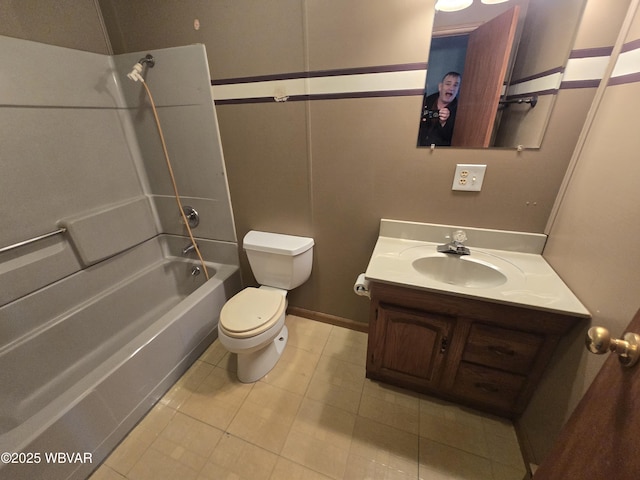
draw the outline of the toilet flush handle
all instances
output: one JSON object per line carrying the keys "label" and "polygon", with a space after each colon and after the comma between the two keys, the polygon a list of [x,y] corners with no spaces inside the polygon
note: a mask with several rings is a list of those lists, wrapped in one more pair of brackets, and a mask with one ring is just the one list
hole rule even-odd
{"label": "toilet flush handle", "polygon": [[616,353],[619,357],[619,361],[623,366],[630,367],[636,363],[640,357],[640,335],[634,333],[628,332],[624,334],[622,339],[616,339],[611,337],[610,333],[605,327],[595,326],[588,330],[585,340],[585,344],[590,353],[603,354],[610,351]]}

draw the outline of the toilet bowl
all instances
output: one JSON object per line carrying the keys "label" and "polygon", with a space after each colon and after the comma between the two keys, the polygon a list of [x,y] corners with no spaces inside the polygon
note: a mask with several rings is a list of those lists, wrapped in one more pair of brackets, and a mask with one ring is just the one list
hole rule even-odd
{"label": "toilet bowl", "polygon": [[220,342],[229,352],[237,354],[237,371],[238,379],[244,383],[252,383],[266,375],[275,365],[286,345],[288,337],[288,331],[285,325],[286,300],[284,296],[287,292],[260,288],[248,287],[233,297],[223,306],[218,327],[218,331]]}
{"label": "toilet bowl", "polygon": [[309,278],[311,271],[313,239],[265,232],[249,231],[243,241],[243,246],[246,251],[254,275],[261,284],[259,288],[247,287],[229,300],[222,308],[218,325],[218,337],[222,345],[230,352],[237,355],[237,376],[242,383],[251,383],[257,381],[273,369],[285,348],[289,336],[285,321],[287,302],[286,296],[288,291],[302,284]]}

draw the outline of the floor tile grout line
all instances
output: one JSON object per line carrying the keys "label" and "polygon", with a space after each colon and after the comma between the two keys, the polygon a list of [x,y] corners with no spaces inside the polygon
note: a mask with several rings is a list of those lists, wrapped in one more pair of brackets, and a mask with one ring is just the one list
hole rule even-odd
{"label": "floor tile grout line", "polygon": [[[452,445],[427,436],[420,431],[419,436],[427,440],[436,442],[440,444],[478,457],[483,458],[491,462],[493,462],[509,467],[515,467],[515,466],[503,463],[496,459],[492,456],[490,451],[488,450],[486,455],[473,450]],[[484,442],[488,445],[487,433],[483,426],[478,430],[481,430]],[[458,421],[453,421],[460,425],[468,426],[475,429],[477,428],[467,423]],[[421,407],[420,412],[420,420],[422,420],[423,411]],[[449,422],[451,420],[445,419]]]}
{"label": "floor tile grout line", "polygon": [[[325,355],[325,351],[329,342],[332,333],[336,327],[332,325],[327,336],[315,366],[308,383],[307,383],[304,394],[302,396],[302,400],[299,405],[293,422],[292,422],[287,433],[287,438],[289,437],[295,423],[295,419],[297,419],[305,399],[317,403],[330,406],[339,409],[348,413],[352,413],[339,407],[330,405],[307,396],[311,382],[317,371],[320,360],[323,356],[330,358],[334,356],[330,355]],[[287,460],[326,477],[329,477],[326,474],[310,467],[299,463],[293,459],[283,456],[281,450],[279,457]],[[353,433],[352,431],[349,440],[349,450],[351,450],[353,439]],[[342,479],[344,479],[345,472],[343,472]]]}
{"label": "floor tile grout line", "polygon": [[[355,365],[356,363],[343,358],[339,358],[326,351],[336,326],[332,326],[323,345],[310,377],[307,382],[303,394],[295,393],[302,398],[297,407],[294,417],[294,419],[289,426],[285,439],[291,434],[295,421],[299,414],[305,399],[311,400],[346,412],[354,416],[356,421],[361,418],[385,427],[416,436],[418,444],[417,461],[417,478],[420,479],[420,467],[421,447],[424,442],[436,442],[449,448],[461,451],[488,460],[491,464],[492,469],[490,474],[495,475],[495,471],[493,468],[493,463],[505,465],[489,457],[486,457],[470,451],[458,448],[422,435],[420,427],[423,415],[427,414],[423,409],[422,400],[429,396],[420,395],[417,397],[419,401],[418,406],[418,431],[417,435],[400,428],[395,427],[378,421],[372,418],[366,417],[360,414],[363,400],[365,397],[365,384],[360,389],[357,408],[355,412],[343,408],[320,400],[316,400],[308,396],[311,383],[311,381],[318,371],[319,365],[322,358],[331,358]],[[326,476],[323,472],[318,471],[314,469],[282,455],[284,443],[278,454],[274,452],[248,440],[229,433],[228,429],[258,382],[254,383],[251,388],[238,407],[225,429],[220,428],[210,424],[202,419],[195,417],[182,411],[181,408],[206,379],[205,375],[195,388],[191,390],[188,397],[182,400],[177,407],[162,403],[163,398],[173,386],[154,404],[153,408],[160,404],[170,409],[173,413],[171,419],[173,419],[179,413],[188,417],[191,419],[222,432],[222,434],[237,438],[251,445],[274,455],[279,459],[283,459],[310,470]],[[223,366],[224,355],[214,364],[200,358],[196,359],[214,368],[230,371]],[[151,448],[153,444],[157,439],[166,429],[172,420],[162,427],[158,432],[154,434],[153,440],[144,449],[143,454]],[[349,457],[353,449],[355,430],[355,422],[354,428],[349,438]],[[294,393],[280,386],[262,382],[287,393]],[[486,441],[488,433],[486,425],[482,424],[483,437]],[[108,465],[104,465],[119,476],[123,475]],[[128,475],[138,462],[138,459],[123,478],[129,478]],[[275,469],[278,459],[269,473],[271,477]],[[149,415],[147,415],[133,428],[137,428],[140,424]],[[218,446],[223,436],[221,436],[214,449]],[[210,459],[212,454],[207,457],[207,463]],[[179,380],[185,377],[186,371]],[[200,475],[204,467],[197,473]],[[362,366],[358,362],[357,366]]]}
{"label": "floor tile grout line", "polygon": [[[107,457],[101,462],[111,469],[115,471],[120,475],[122,475],[119,471],[107,464],[107,461],[111,455],[115,452],[117,448],[125,442],[133,432],[141,426],[142,422],[150,416],[158,404],[160,404],[164,395],[155,402],[151,408],[143,418],[131,428],[123,440],[114,447]],[[143,450],[139,457],[131,466],[123,476],[128,479],[130,473],[152,447],[153,443],[159,438],[162,433],[167,427],[171,420],[166,424],[156,433],[154,433],[153,439]],[[163,404],[161,405],[174,411],[171,419],[175,417],[177,410],[169,405]]]}

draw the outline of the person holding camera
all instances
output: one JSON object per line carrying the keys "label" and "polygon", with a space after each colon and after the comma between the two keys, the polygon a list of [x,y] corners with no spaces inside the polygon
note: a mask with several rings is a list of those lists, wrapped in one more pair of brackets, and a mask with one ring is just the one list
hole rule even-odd
{"label": "person holding camera", "polygon": [[418,142],[418,146],[450,146],[451,144],[457,108],[457,96],[459,91],[461,80],[461,74],[457,72],[452,71],[445,74],[442,80],[438,85],[438,92],[429,95],[425,95],[419,129]]}

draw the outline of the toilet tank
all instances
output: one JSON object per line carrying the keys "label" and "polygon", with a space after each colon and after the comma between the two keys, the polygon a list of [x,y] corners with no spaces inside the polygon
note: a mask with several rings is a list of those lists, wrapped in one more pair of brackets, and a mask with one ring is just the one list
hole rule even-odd
{"label": "toilet tank", "polygon": [[243,240],[243,247],[247,254],[252,271],[258,283],[262,285],[288,290],[294,289],[303,283],[309,278],[312,267],[314,239],[310,238],[258,231],[248,231]]}

